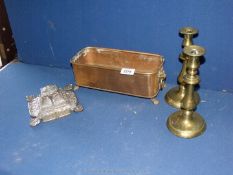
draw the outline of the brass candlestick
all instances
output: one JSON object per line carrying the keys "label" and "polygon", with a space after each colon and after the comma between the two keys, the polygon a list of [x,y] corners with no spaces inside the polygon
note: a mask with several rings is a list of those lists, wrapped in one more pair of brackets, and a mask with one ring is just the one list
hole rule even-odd
{"label": "brass candlestick", "polygon": [[196,108],[197,104],[194,99],[194,87],[198,84],[200,80],[198,74],[197,76],[198,69],[200,65],[200,57],[204,55],[205,51],[202,47],[194,45],[192,45],[184,48],[183,52],[189,57],[187,63],[187,74],[184,75],[185,89],[185,95],[182,101],[181,109],[178,111],[170,115],[167,121],[167,126],[170,131],[177,136],[185,138],[192,138],[197,136],[201,134],[205,131],[206,125],[204,120],[198,113],[194,112],[195,108]]}
{"label": "brass candlestick", "polygon": [[[173,88],[169,90],[165,96],[165,99],[168,104],[176,108],[180,108],[181,106],[182,99],[184,98],[185,94],[185,87],[184,76],[186,73],[187,61],[188,57],[182,52],[179,57],[183,62],[182,70],[181,71],[178,77],[178,80],[179,86]],[[198,34],[198,30],[194,28],[190,27],[187,27],[180,29],[180,34],[184,36],[184,41],[183,39],[182,47],[193,45],[193,36],[197,35]],[[199,95],[195,92],[194,95],[194,99],[197,104],[199,103],[200,99]]]}

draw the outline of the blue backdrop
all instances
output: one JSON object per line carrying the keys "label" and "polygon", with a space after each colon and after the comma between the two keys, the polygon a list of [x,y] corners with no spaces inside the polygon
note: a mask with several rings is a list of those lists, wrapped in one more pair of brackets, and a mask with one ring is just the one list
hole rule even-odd
{"label": "blue backdrop", "polygon": [[200,71],[202,80],[201,85],[202,88],[233,91],[233,83],[232,79],[233,71],[232,67],[233,59],[233,0],[187,0],[170,0],[168,1],[158,0],[68,0],[64,1],[60,0],[5,0],[19,55],[19,59],[23,62],[27,63],[70,68],[69,60],[80,49],[87,46],[94,46],[134,50],[146,52],[158,53],[165,56],[166,62],[165,67],[167,74],[167,83],[176,83],[177,76],[182,65],[178,61],[178,56],[181,51],[181,46],[182,38],[177,34],[180,27],[187,26],[194,26],[200,30],[199,36],[195,39],[195,43],[203,46],[207,49],[206,61],[202,66]]}

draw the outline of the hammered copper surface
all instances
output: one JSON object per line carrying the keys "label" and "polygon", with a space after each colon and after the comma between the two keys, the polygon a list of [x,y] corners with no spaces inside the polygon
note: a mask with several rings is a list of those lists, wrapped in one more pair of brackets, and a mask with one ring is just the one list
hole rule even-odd
{"label": "hammered copper surface", "polygon": [[[165,74],[163,70],[163,65],[164,59],[160,55],[137,52],[103,48],[88,47],[82,50],[73,58],[71,62],[73,66],[74,73],[77,84],[79,86],[87,87],[92,88],[109,91],[127,94],[137,96],[149,98],[155,97],[164,84]],[[126,68],[135,69],[134,75],[126,75],[120,73],[122,68]]]}

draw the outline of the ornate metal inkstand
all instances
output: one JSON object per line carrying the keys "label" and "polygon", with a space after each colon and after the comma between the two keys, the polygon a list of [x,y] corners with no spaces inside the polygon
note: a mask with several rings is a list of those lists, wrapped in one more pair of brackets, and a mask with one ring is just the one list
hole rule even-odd
{"label": "ornate metal inkstand", "polygon": [[[182,99],[184,98],[185,94],[185,87],[184,76],[186,73],[187,62],[188,57],[182,52],[179,57],[183,62],[183,64],[182,69],[178,77],[179,86],[173,88],[169,90],[165,96],[165,99],[168,104],[176,108],[180,108],[181,106]],[[198,34],[198,30],[194,28],[190,27],[181,28],[179,33],[184,36],[184,39],[182,45],[183,48],[187,46],[193,45],[193,37],[197,35]],[[199,95],[195,92],[194,95],[194,99],[197,104],[199,103],[200,99]]]}
{"label": "ornate metal inkstand", "polygon": [[167,121],[167,126],[170,131],[177,136],[185,138],[192,138],[197,136],[201,134],[205,131],[206,125],[204,119],[196,112],[194,112],[198,103],[197,102],[194,98],[195,98],[195,93],[194,89],[196,84],[198,84],[200,80],[198,74],[197,76],[199,65],[200,67],[200,57],[204,56],[205,50],[205,49],[199,46],[195,45],[190,45],[192,46],[188,46],[183,49],[183,53],[188,57],[186,65],[187,67],[187,72],[184,76],[183,78],[185,85],[185,90],[183,99],[181,101],[181,109],[178,111],[170,115]]}

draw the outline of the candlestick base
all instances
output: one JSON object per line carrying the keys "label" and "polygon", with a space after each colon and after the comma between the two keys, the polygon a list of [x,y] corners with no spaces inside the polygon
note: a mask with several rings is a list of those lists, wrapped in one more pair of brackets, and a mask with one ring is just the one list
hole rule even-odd
{"label": "candlestick base", "polygon": [[[182,99],[184,98],[185,94],[185,89],[181,90],[178,86],[176,87],[175,87],[169,90],[165,96],[165,100],[169,105],[178,109],[180,109],[182,104]],[[193,99],[196,105],[198,105],[200,101],[200,97],[198,93],[196,92],[194,92],[194,96]]]}
{"label": "candlestick base", "polygon": [[167,126],[170,131],[175,135],[179,137],[186,138],[192,138],[196,137],[200,135],[204,132],[206,128],[206,124],[204,120],[198,113],[190,111],[181,110],[176,112],[175,112],[170,115],[167,121]]}

